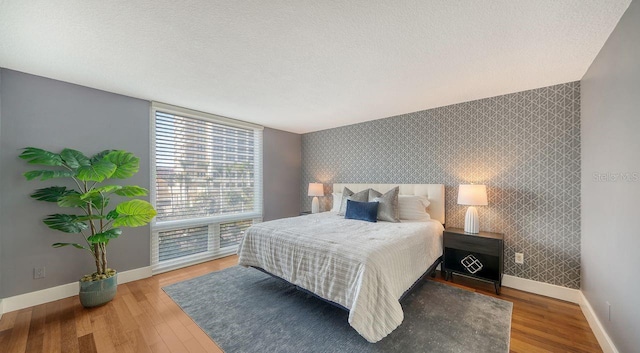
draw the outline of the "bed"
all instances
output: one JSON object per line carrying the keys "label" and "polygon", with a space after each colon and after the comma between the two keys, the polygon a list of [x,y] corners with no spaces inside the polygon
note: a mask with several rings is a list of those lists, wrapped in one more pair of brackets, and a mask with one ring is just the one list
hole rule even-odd
{"label": "bed", "polygon": [[402,323],[404,316],[400,301],[425,275],[434,271],[442,257],[442,233],[444,229],[444,185],[438,184],[333,184],[333,191],[341,191],[345,186],[355,192],[371,188],[383,193],[399,185],[401,195],[425,195],[430,203],[427,209],[430,220],[373,223],[346,219],[335,212],[329,212],[282,219],[257,224],[247,229],[238,249],[240,265],[253,267],[285,280],[298,287],[349,311],[349,324],[369,342],[377,342],[389,334]]}

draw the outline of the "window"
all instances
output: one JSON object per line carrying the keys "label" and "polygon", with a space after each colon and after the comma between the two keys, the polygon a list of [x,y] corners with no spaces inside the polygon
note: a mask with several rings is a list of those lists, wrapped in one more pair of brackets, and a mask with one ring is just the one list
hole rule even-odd
{"label": "window", "polygon": [[153,183],[152,200],[158,213],[152,225],[152,265],[156,273],[235,253],[238,244],[247,228],[262,219],[262,127],[225,118],[154,103],[152,109],[153,153]]}

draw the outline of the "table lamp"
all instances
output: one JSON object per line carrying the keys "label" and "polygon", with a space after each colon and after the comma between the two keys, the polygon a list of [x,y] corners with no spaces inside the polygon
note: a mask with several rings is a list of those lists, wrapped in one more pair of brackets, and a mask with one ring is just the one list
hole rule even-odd
{"label": "table lamp", "polygon": [[479,233],[479,223],[477,209],[473,206],[488,206],[486,189],[486,185],[463,184],[459,186],[458,198],[457,203],[460,205],[467,205],[469,206],[466,213],[464,231],[468,233],[476,234]]}
{"label": "table lamp", "polygon": [[309,183],[308,192],[308,196],[313,196],[312,205],[312,213],[318,213],[319,211],[319,203],[318,196],[324,196],[323,185],[322,183]]}

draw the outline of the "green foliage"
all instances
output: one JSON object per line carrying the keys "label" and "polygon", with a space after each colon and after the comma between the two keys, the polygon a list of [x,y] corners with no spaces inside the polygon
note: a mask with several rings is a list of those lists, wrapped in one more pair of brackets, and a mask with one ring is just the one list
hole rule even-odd
{"label": "green foliage", "polygon": [[19,157],[27,161],[27,163],[32,164],[42,165],[49,166],[60,166],[63,164],[62,159],[60,155],[45,150],[32,147],[26,147]]}
{"label": "green foliage", "polygon": [[88,248],[79,244],[75,243],[55,243],[51,245],[53,246],[51,247],[58,248],[68,246],[72,246],[78,249],[89,250]]}
{"label": "green foliage", "polygon": [[114,226],[137,227],[145,225],[151,221],[156,216],[156,212],[152,205],[144,200],[134,199],[120,204],[116,207],[116,211],[118,214],[117,218],[113,221]]}
{"label": "green foliage", "polygon": [[86,239],[91,243],[102,243],[107,242],[111,239],[115,239],[121,235],[122,231],[120,228],[113,228],[104,232],[95,234],[95,235],[90,236]]}
{"label": "green foliage", "polygon": [[88,157],[76,150],[70,149],[64,149],[60,154],[61,157],[65,164],[72,169],[77,169],[81,167],[87,166],[91,166],[92,164]]}
{"label": "green foliage", "polygon": [[54,186],[52,187],[38,189],[30,195],[33,198],[40,201],[51,202],[58,202],[60,198],[76,191],[72,190],[69,190],[65,187]]}
{"label": "green foliage", "polygon": [[74,173],[70,171],[60,170],[53,171],[49,170],[33,170],[35,171],[30,171],[23,174],[27,180],[31,180],[39,178],[42,182],[50,179],[59,178],[67,178],[74,177]]}
{"label": "green foliage", "polygon": [[147,196],[148,194],[148,190],[144,188],[137,186],[125,186],[120,189],[119,189],[114,192],[116,195],[128,197]]}
{"label": "green foliage", "polygon": [[82,207],[86,206],[86,202],[85,201],[81,199],[81,194],[75,191],[71,192],[66,195],[60,197],[57,203],[59,207]]}
{"label": "green foliage", "polygon": [[129,152],[121,150],[115,150],[106,155],[104,158],[116,166],[115,170],[111,176],[113,178],[120,179],[124,179],[129,178],[138,172],[139,166],[139,158],[133,154]]}
{"label": "green foliage", "polygon": [[48,216],[43,221],[49,228],[67,233],[80,233],[84,230],[88,228],[88,225],[82,221],[78,219],[80,217],[76,215],[62,214],[53,214]]}
{"label": "green foliage", "polygon": [[76,178],[82,181],[92,181],[101,182],[108,178],[110,178],[117,168],[115,164],[112,163],[107,160],[103,159],[89,165],[84,166],[80,166],[77,170]]}
{"label": "green foliage", "polygon": [[[122,150],[105,150],[89,157],[79,151],[71,149],[63,149],[60,154],[33,147],[26,147],[19,157],[31,164],[49,168],[27,171],[23,176],[28,180],[38,179],[42,181],[58,178],[66,178],[73,181],[77,188],[70,188],[66,186],[52,186],[35,190],[30,196],[37,201],[54,202],[64,208],[77,209],[80,214],[53,214],[46,217],[43,221],[49,228],[66,233],[80,234],[87,245],[70,242],[58,242],[51,245],[56,248],[70,246],[90,252],[95,259],[98,277],[112,275],[111,270],[107,269],[106,248],[110,240],[118,238],[122,233],[121,227],[138,227],[148,224],[157,213],[147,201],[134,198],[148,195],[148,189],[133,185],[99,185],[99,183],[112,179],[128,179],[139,171],[139,158],[129,152]],[[112,209],[107,209],[113,195],[133,199],[116,204]]]}

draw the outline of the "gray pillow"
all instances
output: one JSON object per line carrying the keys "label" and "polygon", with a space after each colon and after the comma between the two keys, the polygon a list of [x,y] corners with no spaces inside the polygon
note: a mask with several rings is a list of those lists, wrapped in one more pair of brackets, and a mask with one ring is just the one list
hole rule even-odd
{"label": "gray pillow", "polygon": [[337,215],[344,216],[346,211],[347,205],[347,200],[350,200],[360,202],[368,202],[369,189],[364,190],[354,194],[351,190],[346,187],[343,190],[341,206]]}
{"label": "gray pillow", "polygon": [[368,202],[379,202],[378,213],[377,218],[382,221],[395,222],[400,222],[398,201],[399,187],[398,186],[383,194],[373,189],[369,189]]}

